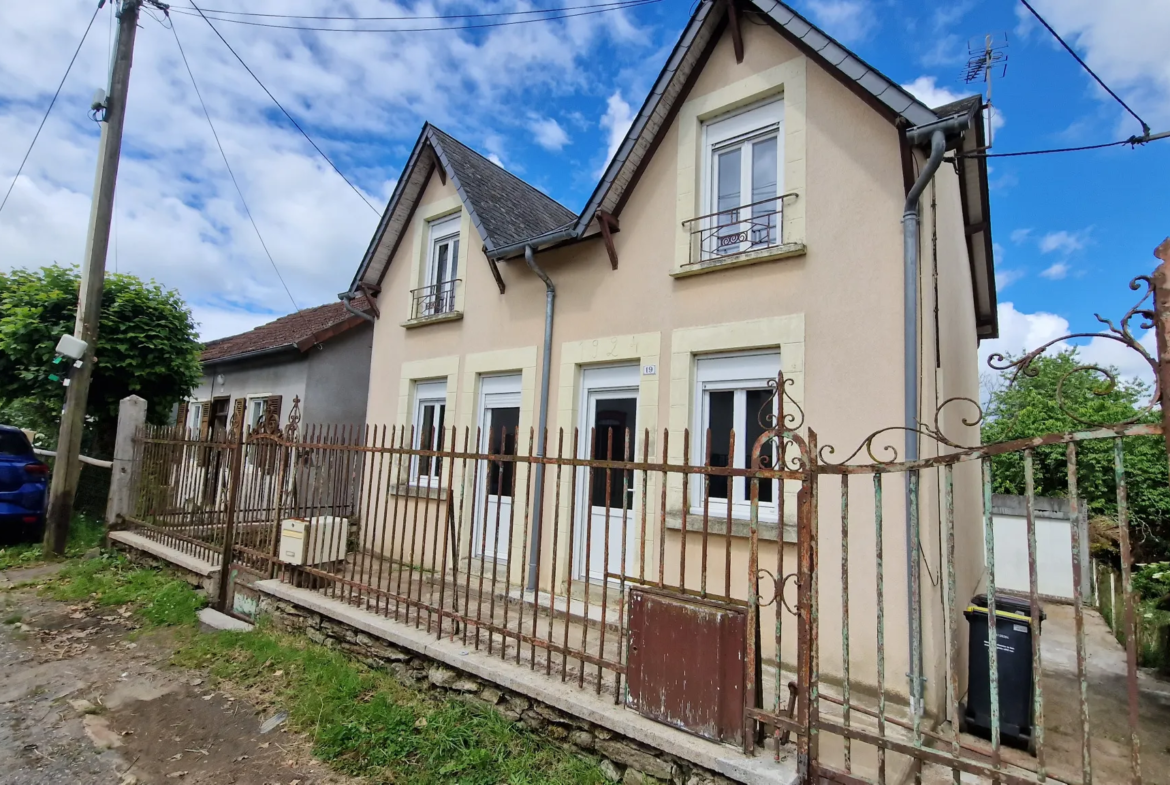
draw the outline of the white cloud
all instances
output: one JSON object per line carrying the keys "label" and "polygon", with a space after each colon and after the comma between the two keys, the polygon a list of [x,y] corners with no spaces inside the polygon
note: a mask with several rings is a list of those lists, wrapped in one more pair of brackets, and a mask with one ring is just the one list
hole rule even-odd
{"label": "white cloud", "polygon": [[855,44],[865,40],[878,26],[878,18],[866,0],[810,0],[809,7],[815,20],[829,35],[846,44]]}
{"label": "white cloud", "polygon": [[[1000,338],[981,342],[979,349],[980,371],[988,371],[987,359],[995,353],[1017,357],[1070,333],[1070,323],[1062,316],[1042,311],[1027,313],[1016,310],[1012,301],[998,305]],[[1112,339],[1098,337],[1085,341],[1079,341],[1075,344],[1059,340],[1047,353],[1052,354],[1076,346],[1080,358],[1085,363],[1117,368],[1121,377],[1152,383],[1153,373],[1149,365],[1139,353]],[[1151,329],[1138,336],[1139,343],[1151,354],[1156,353],[1156,337]]]}
{"label": "white cloud", "polygon": [[995,271],[995,280],[997,292],[1005,289],[1026,275],[1025,271],[1020,269],[1009,269],[1004,267],[1005,251],[1004,247],[998,243],[993,243],[993,255]]}
{"label": "white cloud", "polygon": [[[920,76],[912,82],[900,86],[929,107],[933,108],[951,103],[974,94],[973,92],[957,93],[944,86],[938,85],[936,77],[932,76]],[[1002,112],[997,108],[992,112],[985,111],[985,116],[990,113],[990,121],[993,131],[997,131],[1004,126],[1006,121]]]}
{"label": "white cloud", "polygon": [[[1161,126],[1170,121],[1170,58],[1165,57],[1165,42],[1170,39],[1170,3],[1114,0],[1034,0],[1034,6],[1066,41],[1077,50],[1097,74],[1153,125]],[[1017,6],[1018,36],[1035,39],[1039,35],[1056,45],[1049,34],[1034,22],[1027,10]],[[1136,122],[1115,105],[1122,133],[1137,133]],[[1110,103],[1114,100],[1095,85],[1086,74],[1083,79],[1098,98]],[[1078,70],[1077,64],[1068,57],[1067,69]]]}
{"label": "white cloud", "polygon": [[964,96],[954,92],[945,87],[938,85],[936,77],[932,76],[921,76],[910,83],[901,86],[929,107],[934,107],[950,103],[958,100]]}
{"label": "white cloud", "polygon": [[996,276],[996,286],[997,292],[1004,290],[1025,276],[1026,272],[1020,269],[997,269],[995,274]]}
{"label": "white cloud", "polygon": [[1019,228],[1012,231],[1010,235],[1010,238],[1013,243],[1018,244],[1022,243],[1030,237],[1032,230],[1031,228]]}
{"label": "white cloud", "polygon": [[547,150],[554,151],[559,151],[569,143],[569,136],[556,120],[552,118],[535,118],[532,123],[533,137],[537,144]]}
{"label": "white cloud", "polygon": [[1068,264],[1064,262],[1056,262],[1040,272],[1040,276],[1049,280],[1061,280],[1067,277],[1070,268]]}
{"label": "white cloud", "polygon": [[[485,31],[402,36],[297,33],[217,23],[227,40],[377,209],[371,211],[288,123],[203,21],[175,13],[174,23],[239,184],[276,263],[301,307],[333,301],[352,278],[419,127],[428,119],[498,161],[511,158],[504,144],[488,145],[489,137],[515,133],[514,118],[501,117],[498,107],[522,94],[533,101],[590,86],[588,63],[603,44],[621,41],[627,50],[645,45],[633,16],[623,11]],[[117,197],[117,268],[179,290],[193,309],[205,338],[247,328],[293,308],[253,231],[225,169],[170,32],[144,15],[137,40]],[[86,112],[94,90],[107,80],[107,28],[114,3],[107,3],[85,44],[53,112],[0,219],[0,269],[82,261],[99,131]],[[0,5],[0,176],[0,189],[6,189],[92,9],[91,0],[62,0],[54,4]],[[333,0],[302,0],[298,14],[336,14]],[[250,12],[288,12],[278,0],[254,0]],[[379,0],[364,12],[404,13],[402,6]],[[522,0],[502,0],[501,9],[526,7]],[[419,14],[435,13],[434,3],[413,6]],[[114,268],[113,237],[109,265]]]}
{"label": "white cloud", "polygon": [[1040,251],[1045,254],[1059,251],[1066,255],[1084,248],[1087,240],[1087,231],[1073,232],[1062,230],[1045,233],[1038,241]]}
{"label": "white cloud", "polygon": [[634,118],[634,109],[621,97],[621,92],[617,91],[608,98],[606,111],[600,121],[600,125],[607,133],[607,151],[605,163],[601,168],[599,175],[613,158],[629,130]]}
{"label": "white cloud", "polygon": [[201,339],[205,341],[237,334],[274,320],[284,313],[262,313],[233,308],[226,308],[196,304],[192,309],[193,316],[197,324]]}
{"label": "white cloud", "polygon": [[496,165],[502,168],[506,168],[502,159],[496,153],[492,152],[487,155],[487,159]]}

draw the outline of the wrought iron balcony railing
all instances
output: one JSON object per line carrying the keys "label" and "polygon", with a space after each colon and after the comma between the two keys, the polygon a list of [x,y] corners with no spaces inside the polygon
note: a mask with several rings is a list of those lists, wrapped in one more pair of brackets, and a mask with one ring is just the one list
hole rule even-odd
{"label": "wrought iron balcony railing", "polygon": [[740,254],[768,249],[788,242],[783,233],[783,212],[785,203],[797,196],[794,192],[698,217],[683,222],[683,227],[690,233],[692,241],[688,265],[711,261]]}
{"label": "wrought iron balcony railing", "polygon": [[455,279],[419,288],[412,291],[412,302],[411,319],[417,319],[454,312],[456,299],[455,295],[457,286],[462,279]]}

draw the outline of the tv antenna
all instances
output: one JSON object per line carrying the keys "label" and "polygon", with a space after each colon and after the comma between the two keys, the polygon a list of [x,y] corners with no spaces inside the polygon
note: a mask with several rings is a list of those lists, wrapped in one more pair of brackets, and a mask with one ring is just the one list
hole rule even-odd
{"label": "tv antenna", "polygon": [[986,87],[986,97],[988,145],[986,149],[990,149],[993,144],[992,115],[994,111],[992,100],[993,77],[1006,77],[1007,52],[1008,42],[1006,33],[985,35],[981,43],[968,42],[969,59],[964,72],[965,83],[970,84],[978,80],[984,80]]}

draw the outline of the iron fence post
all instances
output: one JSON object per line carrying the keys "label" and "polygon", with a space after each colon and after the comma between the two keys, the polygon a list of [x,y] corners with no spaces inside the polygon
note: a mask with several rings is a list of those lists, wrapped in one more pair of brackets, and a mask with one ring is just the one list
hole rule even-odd
{"label": "iron fence post", "polygon": [[1157,381],[1162,413],[1163,436],[1166,442],[1168,455],[1170,455],[1170,238],[1166,238],[1154,251],[1155,257],[1161,260],[1152,277],[1154,289],[1155,328],[1158,367]]}

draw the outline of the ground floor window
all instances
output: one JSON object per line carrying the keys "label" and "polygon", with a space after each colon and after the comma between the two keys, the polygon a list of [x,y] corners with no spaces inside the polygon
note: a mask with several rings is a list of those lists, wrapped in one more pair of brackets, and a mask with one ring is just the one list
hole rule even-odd
{"label": "ground floor window", "polygon": [[[768,415],[775,415],[775,404],[769,382],[776,379],[780,366],[779,352],[752,352],[701,356],[696,359],[695,430],[693,462],[719,467],[750,468],[755,443],[770,426]],[[700,512],[706,502],[712,514],[724,514],[730,503],[733,517],[744,520],[750,516],[751,483],[746,477],[711,476],[709,483],[697,482],[691,496],[691,505]],[[777,520],[778,481],[759,483],[760,519]],[[776,445],[765,444],[761,450],[761,466],[771,466],[775,463]]]}
{"label": "ground floor window", "polygon": [[[413,428],[413,445],[416,450],[443,450],[446,401],[446,381],[418,382],[416,383],[416,389]],[[433,456],[417,456],[414,461],[411,474],[412,482],[419,485],[439,486],[442,470],[442,458]]]}

